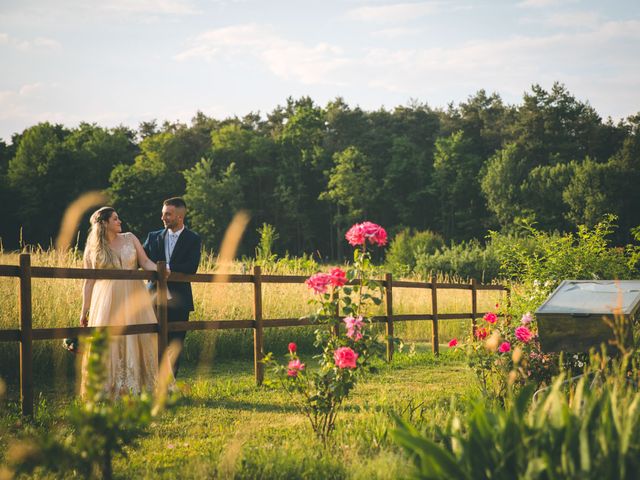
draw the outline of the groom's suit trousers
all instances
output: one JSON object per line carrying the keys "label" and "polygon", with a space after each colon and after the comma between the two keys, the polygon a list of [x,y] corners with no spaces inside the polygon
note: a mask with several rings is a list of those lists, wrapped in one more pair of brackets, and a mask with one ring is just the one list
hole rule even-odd
{"label": "groom's suit trousers", "polygon": [[[169,299],[167,307],[167,318],[168,322],[174,322],[189,321],[190,310],[181,305],[179,306],[172,304],[173,302]],[[168,337],[169,346],[170,345],[175,342],[182,353],[186,334],[185,330],[180,332],[169,332]],[[182,355],[181,352],[175,360],[175,364],[173,370],[174,376],[177,377],[178,372]]]}

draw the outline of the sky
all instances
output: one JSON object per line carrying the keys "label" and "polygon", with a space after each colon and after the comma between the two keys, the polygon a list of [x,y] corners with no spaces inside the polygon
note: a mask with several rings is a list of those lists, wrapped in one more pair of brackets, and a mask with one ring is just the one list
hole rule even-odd
{"label": "sky", "polygon": [[10,142],[11,135],[43,121],[74,127],[83,121],[111,128],[122,124],[136,129],[140,122],[152,120],[189,123],[198,111],[219,119],[256,112],[266,114],[291,97],[309,96],[321,106],[340,96],[351,106],[367,110],[388,109],[418,101],[437,109],[462,102],[481,89],[499,94],[507,103],[518,104],[534,83],[549,90],[555,81],[562,82],[577,99],[589,102],[603,118],[618,120],[640,112],[640,0],[429,0],[425,1],[357,0],[289,1],[263,0],[0,0],[0,139]]}

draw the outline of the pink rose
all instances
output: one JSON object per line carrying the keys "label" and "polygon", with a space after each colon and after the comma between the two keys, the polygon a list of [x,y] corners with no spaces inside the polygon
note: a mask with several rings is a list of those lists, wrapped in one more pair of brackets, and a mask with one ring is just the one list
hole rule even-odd
{"label": "pink rose", "polygon": [[521,319],[521,323],[522,325],[526,325],[530,324],[533,320],[533,318],[530,312],[526,312],[522,317]]}
{"label": "pink rose", "polygon": [[335,287],[340,287],[345,285],[347,281],[346,277],[346,273],[341,268],[335,267],[330,272],[331,280],[331,284]]}
{"label": "pink rose", "polygon": [[500,344],[499,349],[498,347],[499,352],[504,353],[508,352],[511,350],[511,346],[509,342],[502,342],[504,343]]}
{"label": "pink rose", "polygon": [[291,354],[295,353],[297,351],[297,347],[296,343],[292,342],[291,341],[288,345],[288,349]]}
{"label": "pink rose", "polygon": [[475,333],[476,338],[481,339],[479,340],[485,339],[488,335],[489,332],[488,332],[487,328],[483,327],[477,327]]}
{"label": "pink rose", "polygon": [[359,315],[356,319],[352,316],[347,316],[343,320],[347,328],[347,336],[355,341],[359,341],[363,336],[361,333],[361,330],[364,325],[363,317]]}
{"label": "pink rose", "polygon": [[491,312],[484,314],[484,320],[489,323],[492,324],[496,323],[497,319],[497,315],[495,313]]}
{"label": "pink rose", "polygon": [[370,243],[375,244],[379,246],[384,246],[387,242],[387,234],[385,230],[380,226],[371,222],[366,221],[361,224],[361,227],[364,232],[365,237],[368,239]]}
{"label": "pink rose", "polygon": [[314,290],[315,293],[326,293],[328,286],[332,284],[332,275],[325,273],[318,273],[308,278],[305,282],[308,287]]}
{"label": "pink rose", "polygon": [[288,364],[288,368],[287,375],[291,377],[297,377],[298,373],[299,372],[305,369],[305,364],[301,363],[299,359],[293,359],[295,360],[291,360]]}
{"label": "pink rose", "polygon": [[517,339],[525,343],[528,343],[533,337],[533,333],[525,326],[520,326],[515,329],[515,335]]}
{"label": "pink rose", "polygon": [[371,222],[366,221],[360,224],[354,224],[348,231],[345,236],[345,237],[352,246],[363,245],[367,239],[371,244],[375,244],[379,246],[384,246],[387,242],[387,234],[384,228]]}
{"label": "pink rose", "polygon": [[354,224],[347,232],[345,236],[350,245],[355,246],[364,244],[366,239],[363,231],[360,224]]}
{"label": "pink rose", "polygon": [[357,365],[356,364],[358,354],[348,347],[341,347],[334,351],[334,357],[335,365],[339,368],[346,368],[355,369]]}
{"label": "pink rose", "polygon": [[458,342],[456,338],[453,338],[448,344],[449,347],[454,347],[458,345]]}

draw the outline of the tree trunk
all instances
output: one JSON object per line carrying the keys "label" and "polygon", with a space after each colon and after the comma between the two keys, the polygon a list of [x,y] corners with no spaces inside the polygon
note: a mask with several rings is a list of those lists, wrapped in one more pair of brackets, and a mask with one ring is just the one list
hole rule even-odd
{"label": "tree trunk", "polygon": [[103,480],[112,480],[112,471],[111,452],[107,447],[103,458],[102,475]]}

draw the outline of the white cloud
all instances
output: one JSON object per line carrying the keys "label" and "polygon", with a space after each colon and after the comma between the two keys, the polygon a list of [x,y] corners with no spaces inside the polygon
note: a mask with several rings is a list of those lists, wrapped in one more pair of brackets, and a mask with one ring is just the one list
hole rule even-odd
{"label": "white cloud", "polygon": [[[455,47],[372,48],[367,50],[354,49],[346,51],[339,47],[323,43],[310,45],[284,39],[272,29],[253,24],[228,27],[203,33],[194,39],[189,47],[175,57],[179,60],[198,59],[225,61],[229,63],[255,58],[280,78],[296,80],[304,84],[340,85],[347,88],[384,90],[408,97],[443,97],[462,91],[466,95],[480,88],[499,91],[516,100],[533,83],[549,85],[554,81],[575,82],[578,77],[589,99],[595,88],[588,90],[589,78],[596,84],[618,85],[619,90],[626,92],[629,105],[640,105],[640,93],[629,85],[640,83],[640,59],[636,53],[640,44],[640,20],[601,23],[597,28],[575,30],[544,36],[529,36],[519,35],[501,39],[470,41]],[[599,67],[594,69],[595,58]],[[379,91],[371,95],[381,96]]]}
{"label": "white cloud", "polygon": [[358,7],[350,10],[346,13],[346,17],[353,20],[372,22],[380,22],[384,23],[391,22],[403,22],[435,13],[440,6],[440,2],[434,2],[405,3],[400,3],[376,6],[368,6]]}
{"label": "white cloud", "polygon": [[517,4],[518,7],[527,8],[539,8],[557,6],[567,4],[575,3],[579,0],[524,0]]}
{"label": "white cloud", "polygon": [[42,90],[45,85],[39,81],[35,83],[25,84],[16,89],[6,90],[0,91],[0,120],[15,118],[21,118],[25,116],[29,110],[28,105],[38,98],[38,91]]}
{"label": "white cloud", "polygon": [[53,0],[46,2],[38,0],[24,0],[21,5],[18,1],[16,8],[0,11],[0,24],[24,25],[26,29],[36,31],[43,26],[49,27],[53,25],[59,26],[97,24],[101,28],[115,20],[119,20],[128,23],[154,23],[160,20],[178,21],[184,16],[192,16],[203,13],[193,4],[194,0]]}
{"label": "white cloud", "polygon": [[27,96],[39,90],[43,87],[43,83],[39,82],[35,83],[29,84],[24,85],[19,88],[18,93],[19,96]]}
{"label": "white cloud", "polygon": [[[44,121],[60,122],[64,120],[65,114],[61,113],[45,112],[42,111],[42,106],[47,103],[51,98],[55,98],[59,88],[52,84],[47,84],[43,82],[35,82],[33,83],[24,84],[17,88],[0,91],[0,121],[5,121],[9,120],[13,123],[21,123],[24,128],[29,125]],[[18,131],[15,128],[11,133]]]}
{"label": "white cloud", "polygon": [[0,33],[0,45],[8,45],[21,51],[27,52],[29,51],[54,50],[60,48],[61,46],[59,42],[53,39],[44,37],[38,37],[31,39],[20,39],[5,33]]}
{"label": "white cloud", "polygon": [[598,26],[601,20],[601,16],[595,12],[573,12],[569,13],[560,13],[551,15],[544,20],[543,23],[552,27],[563,28],[594,28]]}
{"label": "white cloud", "polygon": [[29,127],[41,122],[61,123],[67,126],[77,125],[82,121],[117,124],[122,123],[123,119],[127,119],[130,114],[126,112],[111,112],[102,109],[97,115],[86,112],[72,111],[65,110],[69,105],[59,108],[51,104],[52,99],[60,98],[60,86],[38,82],[23,85],[15,89],[0,90],[0,139],[8,140],[13,133],[17,133]]}
{"label": "white cloud", "polygon": [[205,32],[199,35],[190,42],[190,47],[186,50],[176,56],[176,59],[181,60],[200,57],[210,60],[222,53],[231,49],[257,49],[262,45],[277,43],[279,39],[272,31],[253,24],[226,27]]}
{"label": "white cloud", "polygon": [[34,48],[52,49],[56,49],[61,46],[59,42],[53,39],[42,37],[38,37],[33,40],[32,44]]}
{"label": "white cloud", "polygon": [[405,28],[401,27],[399,28],[393,28],[383,29],[372,32],[372,36],[390,39],[401,38],[401,37],[412,36],[420,34],[423,30],[416,28]]}
{"label": "white cloud", "polygon": [[16,92],[9,90],[3,90],[5,91],[0,91],[0,107],[4,107],[0,111],[0,115],[2,115],[2,110],[4,110],[11,100],[14,95],[15,97]]}
{"label": "white cloud", "polygon": [[280,36],[271,28],[253,24],[226,27],[202,33],[192,40],[190,46],[184,51],[175,56],[178,61],[199,58],[210,61],[216,58],[223,57],[230,61],[236,61],[245,57],[255,57],[270,69],[273,74],[285,79],[295,79],[305,84],[322,83],[341,84],[334,74],[337,70],[348,63],[340,48],[323,42],[310,47],[300,42],[292,41]]}
{"label": "white cloud", "polygon": [[199,13],[192,3],[187,0],[107,0],[99,2],[100,8],[109,11],[127,14],[150,14],[173,15],[187,15]]}
{"label": "white cloud", "polygon": [[[448,48],[406,49],[369,49],[360,68],[370,86],[412,96],[418,92],[425,96],[435,96],[444,91],[462,91],[467,90],[467,94],[479,88],[499,90],[516,99],[533,83],[548,85],[557,80],[565,82],[571,90],[572,84],[580,85],[586,97],[602,99],[606,92],[625,92],[629,110],[640,108],[640,95],[633,85],[640,83],[640,60],[636,54],[640,40],[640,21],[623,21],[619,22],[608,22],[589,32],[565,33],[542,37],[516,36],[505,40],[469,42],[459,47]],[[609,88],[604,92],[598,92],[597,84],[606,84]],[[594,59],[598,59],[598,69],[593,71]]]}

